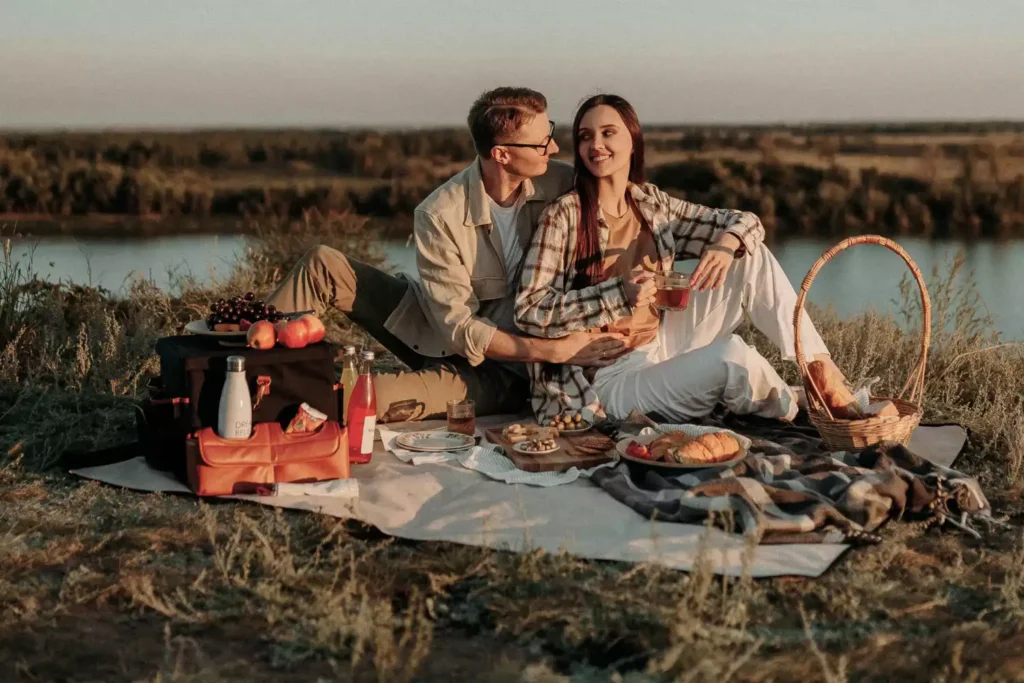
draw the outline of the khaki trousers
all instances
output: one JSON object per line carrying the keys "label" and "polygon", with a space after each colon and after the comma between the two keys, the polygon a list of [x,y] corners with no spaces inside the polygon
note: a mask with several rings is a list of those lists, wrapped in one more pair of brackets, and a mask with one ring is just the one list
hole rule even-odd
{"label": "khaki trousers", "polygon": [[527,408],[529,382],[525,374],[519,374],[510,365],[489,359],[477,366],[471,366],[465,358],[436,359],[419,354],[385,329],[385,323],[406,294],[409,286],[408,282],[369,265],[347,257],[334,248],[319,246],[308,251],[266,301],[280,310],[287,312],[312,309],[320,313],[330,306],[340,310],[410,368],[409,372],[374,374],[378,420],[382,423],[445,417],[448,400],[474,399],[478,416],[505,413],[518,413]]}

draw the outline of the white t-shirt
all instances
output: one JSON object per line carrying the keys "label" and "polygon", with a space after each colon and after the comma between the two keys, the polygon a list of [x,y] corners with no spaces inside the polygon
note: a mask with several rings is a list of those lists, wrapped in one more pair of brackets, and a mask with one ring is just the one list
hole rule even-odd
{"label": "white t-shirt", "polygon": [[515,291],[518,286],[518,268],[524,254],[519,241],[517,226],[517,217],[522,205],[521,199],[510,207],[501,207],[488,196],[489,207],[493,228],[498,230],[503,250],[503,256],[507,274],[510,291]]}

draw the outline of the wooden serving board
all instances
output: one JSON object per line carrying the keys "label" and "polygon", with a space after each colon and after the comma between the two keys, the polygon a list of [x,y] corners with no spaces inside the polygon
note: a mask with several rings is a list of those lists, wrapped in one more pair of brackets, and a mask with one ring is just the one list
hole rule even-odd
{"label": "wooden serving board", "polygon": [[489,441],[502,447],[506,454],[519,469],[532,472],[565,471],[575,466],[581,469],[587,469],[615,460],[615,441],[593,430],[581,434],[560,436],[556,440],[560,448],[556,451],[544,454],[526,454],[515,451],[513,445],[501,434],[505,424],[497,427],[487,428],[485,432]]}

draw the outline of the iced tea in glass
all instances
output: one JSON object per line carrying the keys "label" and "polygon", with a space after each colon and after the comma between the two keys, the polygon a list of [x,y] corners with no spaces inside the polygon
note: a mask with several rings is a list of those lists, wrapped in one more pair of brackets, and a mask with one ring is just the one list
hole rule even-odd
{"label": "iced tea in glass", "polygon": [[466,399],[462,400],[450,400],[447,404],[447,425],[448,431],[464,434],[470,436],[475,436],[476,428],[475,401]]}
{"label": "iced tea in glass", "polygon": [[689,274],[674,272],[656,273],[655,278],[656,293],[655,298],[656,305],[662,310],[684,310],[688,305],[690,294],[690,285]]}

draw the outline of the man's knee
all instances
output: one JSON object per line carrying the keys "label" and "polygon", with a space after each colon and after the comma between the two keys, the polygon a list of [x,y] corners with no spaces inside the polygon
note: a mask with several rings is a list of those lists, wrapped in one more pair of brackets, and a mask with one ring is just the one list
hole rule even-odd
{"label": "man's knee", "polygon": [[341,261],[347,261],[346,257],[338,250],[325,245],[318,245],[311,248],[302,256],[301,263],[309,269],[313,269],[319,266],[329,265]]}

